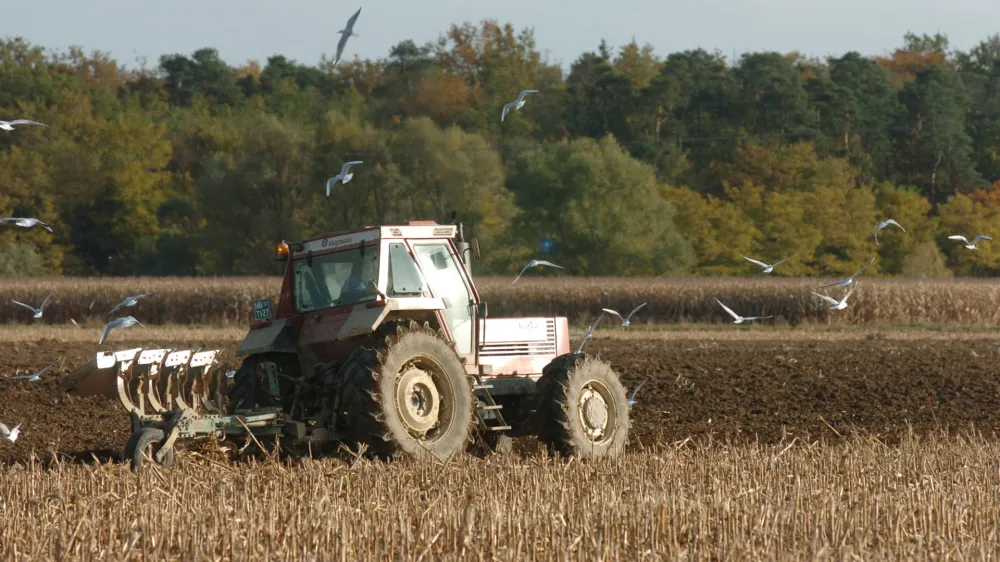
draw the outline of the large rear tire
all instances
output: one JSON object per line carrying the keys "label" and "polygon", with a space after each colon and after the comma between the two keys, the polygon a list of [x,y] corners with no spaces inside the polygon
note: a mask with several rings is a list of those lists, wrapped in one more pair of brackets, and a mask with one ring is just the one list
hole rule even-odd
{"label": "large rear tire", "polygon": [[422,326],[412,321],[405,325],[401,323],[385,326],[377,332],[375,344],[358,349],[347,361],[341,370],[345,383],[342,411],[344,441],[355,446],[366,445],[368,453],[381,458],[407,457],[420,458],[432,457],[443,460],[463,451],[469,442],[474,420],[474,400],[469,378],[459,357],[451,344],[426,324]]}
{"label": "large rear tire", "polygon": [[626,393],[618,377],[608,363],[580,354],[568,354],[557,358],[547,365],[539,382],[538,406],[539,439],[549,450],[563,455],[587,458],[616,457],[623,453],[628,435],[630,424]]}

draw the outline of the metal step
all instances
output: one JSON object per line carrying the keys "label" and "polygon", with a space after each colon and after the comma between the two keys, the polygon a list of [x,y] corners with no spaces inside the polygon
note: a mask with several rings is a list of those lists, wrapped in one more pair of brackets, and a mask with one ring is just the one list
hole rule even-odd
{"label": "metal step", "polygon": [[474,385],[471,390],[484,390],[491,389],[494,387],[491,385]]}
{"label": "metal step", "polygon": [[478,410],[483,411],[496,411],[502,409],[502,405],[497,405],[495,404],[491,405],[487,405],[479,404],[477,407]]}
{"label": "metal step", "polygon": [[487,431],[507,431],[513,429],[509,426],[486,426]]}

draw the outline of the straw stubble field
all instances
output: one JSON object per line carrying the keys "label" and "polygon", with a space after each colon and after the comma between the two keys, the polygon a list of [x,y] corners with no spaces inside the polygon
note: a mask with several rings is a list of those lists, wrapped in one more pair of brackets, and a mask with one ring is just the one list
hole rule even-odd
{"label": "straw stubble field", "polygon": [[[117,404],[98,398],[53,400],[48,396],[60,378],[98,349],[83,330],[51,327],[23,329],[0,357],[2,374],[35,369],[62,356],[51,380],[31,384],[0,380],[0,419],[21,424],[24,433],[16,443],[0,442],[4,486],[0,486],[0,559],[377,560],[554,560],[886,558],[927,559],[997,558],[1000,499],[1000,418],[994,412],[1000,392],[1000,338],[990,333],[851,331],[826,336],[819,330],[775,332],[710,329],[625,335],[610,329],[591,342],[592,350],[619,370],[628,389],[648,377],[633,413],[633,437],[626,458],[598,463],[549,459],[525,439],[515,457],[483,459],[466,456],[439,464],[355,462],[349,458],[234,460],[209,446],[184,452],[174,468],[133,474],[116,460],[128,435],[128,420]],[[240,329],[201,329],[185,338],[183,327],[157,327],[127,332],[130,344],[221,345],[230,356]]]}

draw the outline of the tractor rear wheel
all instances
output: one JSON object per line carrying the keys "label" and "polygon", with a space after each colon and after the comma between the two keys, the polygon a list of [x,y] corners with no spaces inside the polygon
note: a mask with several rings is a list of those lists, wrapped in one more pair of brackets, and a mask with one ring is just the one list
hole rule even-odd
{"label": "tractor rear wheel", "polygon": [[608,363],[579,354],[569,354],[557,358],[547,365],[539,382],[538,405],[539,438],[550,450],[563,455],[590,458],[619,456],[624,450],[630,423],[626,393],[617,376]]}
{"label": "tractor rear wheel", "polygon": [[341,371],[345,384],[342,407],[344,441],[356,445],[366,445],[368,452],[382,458],[405,457],[422,458],[432,456],[443,460],[465,449],[473,427],[474,401],[470,382],[460,358],[451,344],[426,324],[422,326],[412,321],[407,324],[396,323],[385,326],[377,332],[374,346],[363,345],[345,363]]}
{"label": "tractor rear wheel", "polygon": [[[158,428],[144,427],[133,432],[126,444],[123,460],[129,461],[131,466],[132,470],[138,470],[147,465],[157,464],[155,458],[165,438],[164,432]],[[174,461],[174,451],[172,447],[167,451],[161,465],[167,467],[173,466]]]}

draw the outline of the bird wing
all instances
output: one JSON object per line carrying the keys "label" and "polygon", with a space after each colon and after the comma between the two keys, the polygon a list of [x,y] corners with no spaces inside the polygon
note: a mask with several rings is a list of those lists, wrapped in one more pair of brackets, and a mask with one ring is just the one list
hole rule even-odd
{"label": "bird wing", "polygon": [[757,320],[773,318],[773,314],[769,316],[759,316],[745,317],[744,320]]}
{"label": "bird wing", "polygon": [[525,97],[529,94],[536,93],[539,91],[535,90],[524,90],[522,91],[521,91],[517,99],[518,104],[519,103],[525,99]]}
{"label": "bird wing", "polygon": [[510,108],[517,104],[514,103],[508,103],[504,105],[502,110],[501,121],[504,121],[505,117],[508,112]]}
{"label": "bird wing", "polygon": [[0,424],[0,432],[3,436],[4,437],[8,437],[10,434],[10,430],[5,424],[1,423]]}
{"label": "bird wing", "polygon": [[564,269],[564,267],[555,264],[547,261],[541,260],[535,260],[535,265],[544,265],[557,268]]}
{"label": "bird wing", "polygon": [[598,325],[601,319],[602,319],[604,314],[603,310],[600,316],[590,325],[585,335],[587,338],[591,335]]}
{"label": "bird wing", "polygon": [[337,47],[334,65],[340,60],[346,45],[349,35],[345,32],[341,37],[337,44]]}
{"label": "bird wing", "polygon": [[57,363],[58,363],[59,359],[57,359],[47,366],[35,374],[40,375],[44,373]]}
{"label": "bird wing", "polygon": [[764,268],[766,268],[770,265],[760,261],[744,256],[743,256],[746,260],[758,265]]}
{"label": "bird wing", "polygon": [[836,300],[828,296],[824,295],[811,291],[810,291],[812,294],[818,297],[831,304],[832,305],[836,305],[840,303]]}
{"label": "bird wing", "polygon": [[841,285],[844,283],[844,279],[836,282],[818,287],[819,288],[826,288]]}
{"label": "bird wing", "polygon": [[328,179],[326,186],[326,195],[329,197],[331,191],[336,182],[340,177],[340,175],[336,176]]}
{"label": "bird wing", "polygon": [[41,123],[29,120],[23,119],[18,119],[7,122],[11,125],[20,124],[27,124],[31,125],[48,126]]}
{"label": "bird wing", "polygon": [[885,223],[890,224],[897,226],[898,227],[905,232],[905,228],[902,227],[896,220],[892,219],[888,219]]}
{"label": "bird wing", "polygon": [[39,220],[37,224],[46,230],[51,233],[53,232],[53,228],[51,226],[44,222],[40,221]]}
{"label": "bird wing", "polygon": [[797,252],[796,254],[794,254],[788,258],[787,258],[780,260],[774,264],[773,264],[772,268],[773,267],[780,264],[785,262],[797,256]]}
{"label": "bird wing", "polygon": [[632,394],[630,398],[633,401],[635,397],[640,388],[648,381],[648,378],[643,381],[634,389]]}
{"label": "bird wing", "polygon": [[348,32],[352,31],[354,25],[358,18],[361,11],[360,7],[359,10],[352,15],[347,22],[345,29]]}
{"label": "bird wing", "polygon": [[735,320],[739,320],[740,316],[716,298],[715,300],[722,306],[730,316],[732,316]]}
{"label": "bird wing", "polygon": [[864,266],[852,275],[851,278],[855,277],[859,275],[863,272],[869,267],[873,264],[876,258],[873,256],[869,262]]}
{"label": "bird wing", "polygon": [[628,317],[629,321],[633,315],[647,304],[648,303],[644,302],[633,309],[629,315]]}
{"label": "bird wing", "polygon": [[992,238],[988,236],[984,235],[978,235],[973,239],[973,244],[979,240],[992,240]]}
{"label": "bird wing", "polygon": [[619,318],[622,322],[624,322],[624,318],[616,311],[610,309],[604,308],[602,308],[602,311],[612,314]]}
{"label": "bird wing", "polygon": [[15,217],[10,217],[8,218],[0,218],[0,223],[12,222],[20,220],[19,218]]}
{"label": "bird wing", "polygon": [[967,244],[969,244],[969,243],[968,239],[964,236],[960,235],[953,235],[948,237],[949,239],[962,241]]}
{"label": "bird wing", "polygon": [[16,301],[12,299],[11,302],[12,302],[28,309],[34,312],[37,312],[37,310],[29,305]]}
{"label": "bird wing", "polygon": [[39,306],[39,310],[43,310],[49,300],[51,296],[51,294],[49,294],[44,300],[40,307]]}
{"label": "bird wing", "polygon": [[125,301],[124,301],[114,306],[114,308],[110,310],[108,314],[112,314],[118,310],[123,306],[125,305]]}
{"label": "bird wing", "polygon": [[536,265],[536,261],[532,259],[532,261],[522,268],[518,275],[512,283],[512,285],[520,278],[527,269]]}
{"label": "bird wing", "polygon": [[112,330],[118,327],[121,323],[121,318],[108,323],[105,327],[101,337],[99,341],[99,345],[103,344],[106,340],[110,334]]}
{"label": "bird wing", "polygon": [[846,303],[847,300],[855,290],[858,286],[858,282],[856,281],[855,281],[848,292],[844,296],[840,302],[838,304]]}

